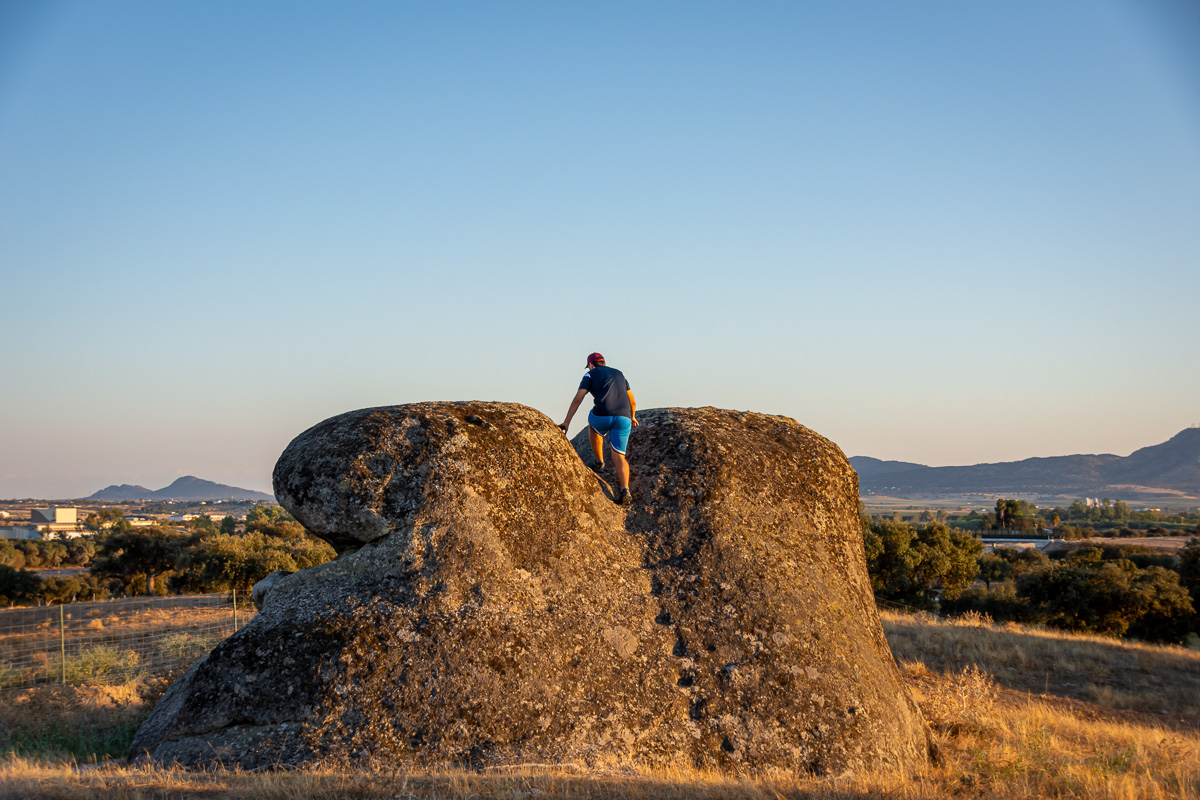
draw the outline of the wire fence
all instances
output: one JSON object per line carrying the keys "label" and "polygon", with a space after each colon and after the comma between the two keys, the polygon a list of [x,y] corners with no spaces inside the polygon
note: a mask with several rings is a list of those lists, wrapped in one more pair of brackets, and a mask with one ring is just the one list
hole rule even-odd
{"label": "wire fence", "polygon": [[877,608],[892,610],[902,613],[909,614],[932,613],[929,609],[925,609],[888,600],[876,597],[875,601]]}
{"label": "wire fence", "polygon": [[246,623],[255,614],[248,597],[229,593],[221,594],[130,598],[39,607],[0,609],[0,690],[50,683],[99,685],[122,683],[140,675],[155,674],[190,665]]}
{"label": "wire fence", "polygon": [[[140,675],[158,674],[191,665],[254,617],[255,610],[248,597],[234,593],[131,598],[27,608],[0,609],[0,689],[13,689],[52,683],[96,685],[122,683]],[[920,613],[924,609],[876,598],[876,606],[909,614]]]}

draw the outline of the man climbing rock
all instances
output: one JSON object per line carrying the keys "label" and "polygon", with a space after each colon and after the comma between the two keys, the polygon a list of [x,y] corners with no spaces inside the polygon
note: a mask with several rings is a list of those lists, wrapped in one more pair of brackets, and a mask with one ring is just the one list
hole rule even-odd
{"label": "man climbing rock", "polygon": [[630,503],[629,480],[629,467],[625,456],[630,430],[639,424],[636,419],[636,401],[622,372],[606,366],[604,356],[596,351],[587,357],[587,370],[581,382],[564,421],[558,426],[566,433],[573,417],[589,391],[594,397],[594,405],[588,416],[590,441],[597,462],[591,468],[598,472],[604,467],[603,435],[607,434],[619,485],[616,502],[622,506]]}

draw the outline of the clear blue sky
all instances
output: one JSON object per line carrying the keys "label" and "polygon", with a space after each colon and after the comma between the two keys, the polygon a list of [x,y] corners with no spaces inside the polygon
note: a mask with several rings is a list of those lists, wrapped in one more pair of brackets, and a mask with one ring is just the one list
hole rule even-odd
{"label": "clear blue sky", "polygon": [[424,400],[479,399],[524,402],[560,421],[592,349],[626,372],[643,407],[708,405],[786,414],[836,441],[847,454],[949,465],[1081,452],[1130,453],[1200,420],[1200,5],[1184,0],[1033,0],[873,2],[159,2],[0,2],[0,275],[4,293],[0,365],[0,496],[82,496],[115,481],[159,488],[183,473],[264,490],[276,457],[295,434],[326,417],[353,408]]}

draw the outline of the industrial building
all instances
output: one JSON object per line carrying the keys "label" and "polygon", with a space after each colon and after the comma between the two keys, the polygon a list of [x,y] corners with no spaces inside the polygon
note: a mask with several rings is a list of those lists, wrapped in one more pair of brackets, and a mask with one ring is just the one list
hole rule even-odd
{"label": "industrial building", "polygon": [[0,537],[16,539],[55,539],[59,538],[68,539],[84,535],[79,523],[76,508],[44,508],[31,510],[29,525],[16,525],[6,528],[0,528]]}

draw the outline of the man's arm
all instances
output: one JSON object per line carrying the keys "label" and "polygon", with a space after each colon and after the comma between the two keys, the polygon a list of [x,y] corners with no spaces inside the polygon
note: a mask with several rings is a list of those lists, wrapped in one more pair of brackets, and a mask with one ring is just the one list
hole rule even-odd
{"label": "man's arm", "polygon": [[571,421],[583,400],[588,395],[588,390],[583,388],[579,388],[570,406],[565,419],[558,427],[562,429],[565,435],[569,427]]}
{"label": "man's arm", "polygon": [[637,403],[631,390],[627,390],[627,395],[631,409],[631,421],[633,426],[638,426],[639,424],[636,418],[636,411]]}

